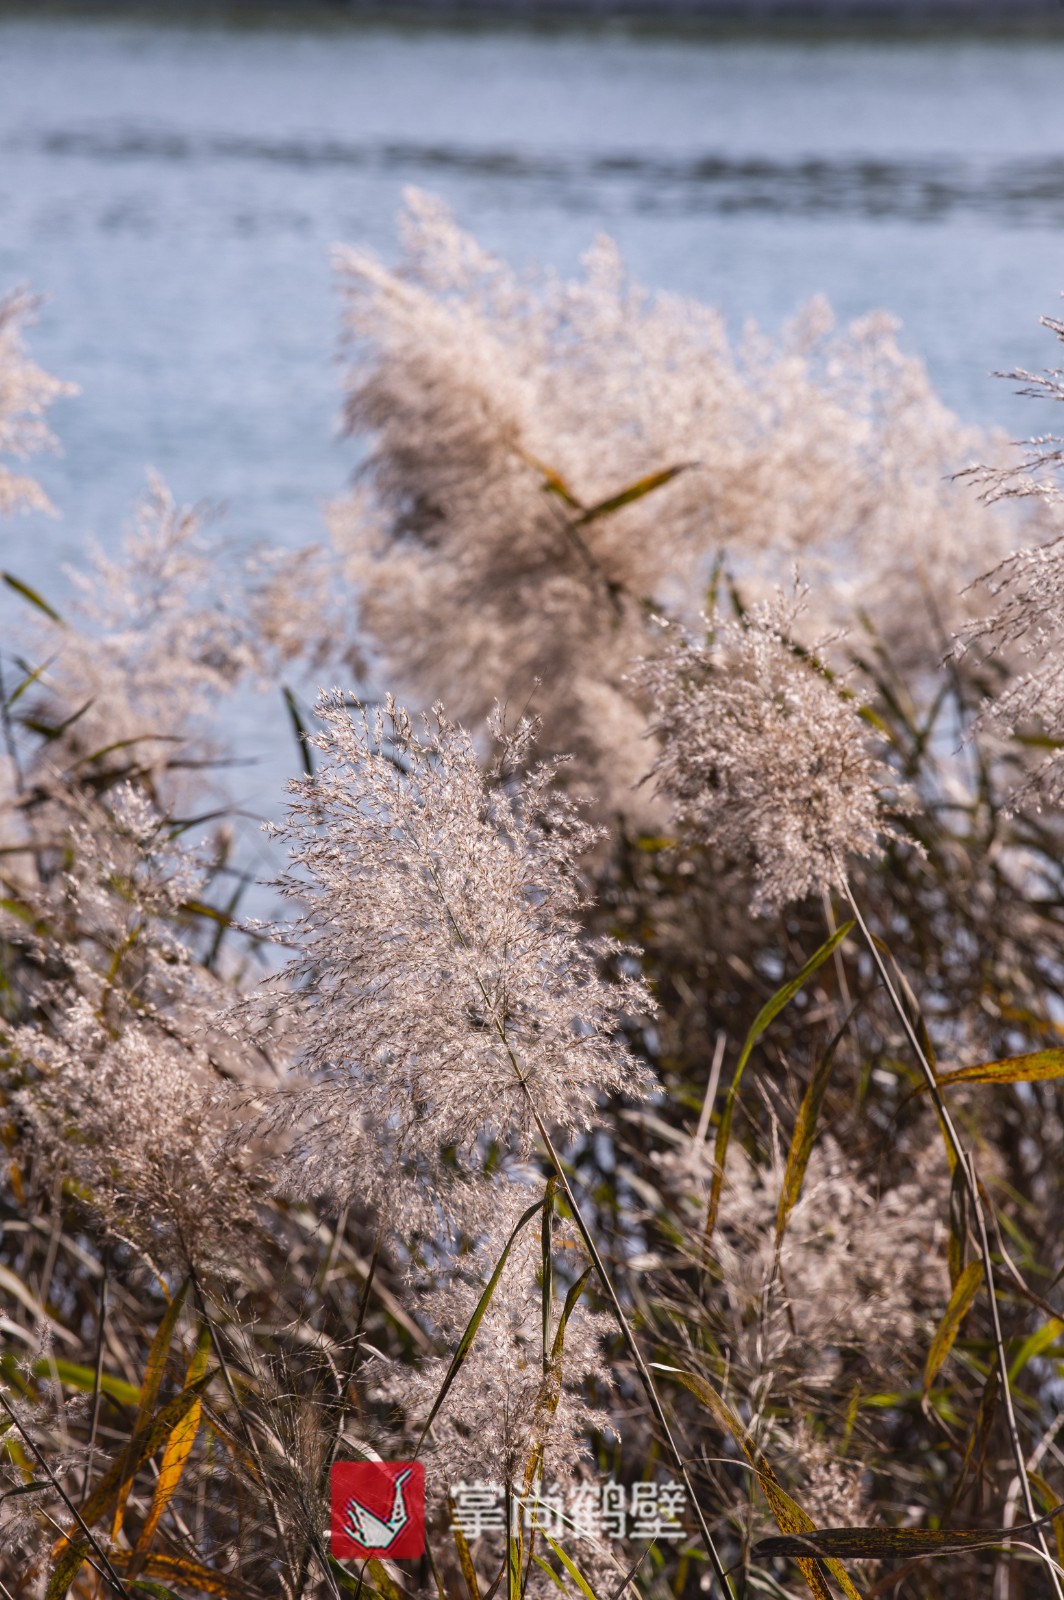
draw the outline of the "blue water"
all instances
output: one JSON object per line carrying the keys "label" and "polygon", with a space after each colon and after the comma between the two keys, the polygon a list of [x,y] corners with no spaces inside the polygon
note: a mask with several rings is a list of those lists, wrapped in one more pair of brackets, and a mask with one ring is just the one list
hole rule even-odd
{"label": "blue water", "polygon": [[92,535],[111,543],[150,463],[186,498],[227,502],[230,532],[294,543],[318,535],[318,502],[340,488],[354,455],[337,444],[336,310],[327,251],[339,239],[394,252],[394,217],[407,183],[440,191],[484,242],[512,257],[571,268],[598,229],[614,234],[637,273],[652,286],[689,292],[722,306],[736,326],[751,315],[774,327],[811,293],[825,292],[843,319],[880,305],[897,313],[949,402],[967,416],[1026,429],[1029,411],[986,375],[992,368],[1052,361],[1055,347],[1036,325],[1064,287],[1064,45],[957,42],[875,46],[689,42],[615,36],[425,31],[219,31],[135,23],[9,22],[0,25],[0,288],[23,281],[51,295],[33,340],[40,359],[83,391],[54,412],[66,455],[41,467],[63,521],[24,520],[4,527],[5,562],[44,582]]}
{"label": "blue water", "polygon": [[53,412],[66,455],[43,462],[39,473],[63,518],[20,518],[0,527],[4,566],[61,598],[63,562],[77,558],[88,534],[113,545],[148,464],[162,472],[180,498],[226,502],[229,535],[294,544],[320,536],[319,503],[343,487],[355,450],[337,441],[336,305],[327,256],[338,239],[394,253],[394,217],[408,183],[439,191],[485,244],[514,258],[571,269],[598,230],[611,232],[644,282],[718,303],[737,329],[748,316],[777,327],[810,294],[825,292],[843,319],[882,305],[902,317],[907,347],[923,353],[945,398],[964,415],[1026,432],[1048,421],[987,374],[994,368],[1052,362],[1056,345],[1036,324],[1064,287],[1064,44],[961,41],[873,45],[655,40],[616,34],[364,29],[225,31],[151,24],[0,21],[0,289],[23,281],[51,295],[33,337],[38,358],[83,391]]}

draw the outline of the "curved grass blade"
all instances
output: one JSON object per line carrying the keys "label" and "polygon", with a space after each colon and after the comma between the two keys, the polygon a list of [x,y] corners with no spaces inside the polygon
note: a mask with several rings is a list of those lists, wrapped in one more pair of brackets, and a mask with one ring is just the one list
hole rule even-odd
{"label": "curved grass blade", "polygon": [[[201,1594],[221,1600],[261,1600],[261,1593],[235,1576],[219,1572],[187,1557],[153,1552],[147,1557],[141,1578],[130,1583],[134,1589],[143,1585],[145,1580],[180,1581],[197,1596]],[[120,1552],[126,1562],[130,1561],[130,1553]]]}
{"label": "curved grass blade", "polygon": [[809,979],[830,957],[856,925],[852,918],[840,926],[803,966],[797,974],[780,988],[760,1009],[746,1037],[726,1100],[714,1146],[714,1173],[703,1240],[703,1259],[707,1258],[718,1215],[724,1174],[724,1167],[736,1101],[743,1073],[756,1042],[775,1018],[797,994]]}
{"label": "curved grass blade", "polygon": [[0,579],[8,587],[18,594],[30,604],[55,622],[63,626],[63,620],[59,613],[33,588],[8,571],[0,571]]}
{"label": "curved grass blade", "polygon": [[515,1225],[462,1336],[417,1442],[413,1455],[417,1457],[430,1428],[470,1350],[517,1236],[526,1225],[545,1205],[545,1196],[526,1209]]}
{"label": "curved grass blade", "polygon": [[[816,1533],[815,1523],[783,1488],[770,1465],[760,1453],[751,1449],[746,1429],[725,1401],[707,1381],[696,1374],[677,1369],[669,1369],[678,1380],[702,1401],[723,1431],[731,1435],[741,1448],[756,1476],[782,1535],[804,1535]],[[805,1582],[816,1600],[834,1600],[816,1561],[803,1551],[796,1559]],[[862,1600],[861,1595],[837,1560],[831,1559],[824,1563],[849,1600]]]}
{"label": "curved grass blade", "polygon": [[939,1088],[969,1083],[1003,1084],[1051,1081],[1064,1077],[1064,1049],[1049,1049],[1028,1054],[963,1068],[938,1076],[937,1081]]}
{"label": "curved grass blade", "polygon": [[776,1246],[780,1245],[792,1210],[799,1199],[815,1136],[817,1123],[829,1080],[836,1050],[855,1012],[854,1006],[830,1043],[816,1067],[803,1096],[789,1148],[777,1212],[776,1231]]}
{"label": "curved grass blade", "polygon": [[[43,1378],[58,1378],[64,1385],[84,1393],[93,1393],[96,1386],[97,1376],[95,1369],[60,1359],[43,1358],[33,1365],[34,1375]],[[99,1377],[99,1390],[111,1399],[122,1405],[135,1407],[139,1403],[141,1391],[136,1386],[103,1371]]]}
{"label": "curved grass blade", "polygon": [[549,1564],[540,1556],[533,1552],[532,1555],[532,1561],[543,1570],[553,1583],[563,1594],[567,1592],[566,1587],[563,1581]]}
{"label": "curved grass blade", "polygon": [[305,774],[309,777],[314,777],[314,766],[308,732],[293,692],[287,685],[282,685],[282,695],[290,718]]}
{"label": "curved grass blade", "polygon": [[936,1376],[953,1346],[961,1325],[979,1290],[985,1276],[982,1261],[972,1261],[959,1276],[942,1319],[932,1341],[925,1363],[922,1394],[925,1401]]}
{"label": "curved grass blade", "polygon": [[544,1530],[540,1530],[545,1541],[562,1564],[584,1596],[586,1600],[598,1600],[594,1590],[567,1552],[548,1534]]}

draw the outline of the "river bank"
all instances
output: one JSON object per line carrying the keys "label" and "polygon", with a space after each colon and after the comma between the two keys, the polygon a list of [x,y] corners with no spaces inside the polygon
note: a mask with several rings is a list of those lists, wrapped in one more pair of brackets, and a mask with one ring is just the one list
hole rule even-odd
{"label": "river bank", "polygon": [[155,24],[292,27],[300,29],[356,25],[468,27],[618,28],[629,31],[761,34],[769,27],[773,36],[854,34],[912,39],[950,31],[1008,38],[1036,34],[1064,34],[1064,2],[1057,0],[951,0],[387,0],[307,0],[306,5],[287,0],[106,0],[99,4],[78,4],[76,0],[0,0],[0,18],[73,19],[80,21],[143,18]]}

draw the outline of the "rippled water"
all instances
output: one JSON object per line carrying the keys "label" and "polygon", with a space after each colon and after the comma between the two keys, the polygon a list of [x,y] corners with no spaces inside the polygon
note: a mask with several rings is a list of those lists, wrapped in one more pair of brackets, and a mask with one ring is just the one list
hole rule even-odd
{"label": "rippled water", "polygon": [[960,42],[872,46],[689,42],[579,33],[552,35],[370,29],[230,32],[147,24],[0,23],[0,286],[24,280],[51,294],[35,339],[42,358],[84,391],[56,413],[67,455],[43,470],[65,522],[10,524],[3,534],[12,562],[41,582],[92,533],[109,543],[151,462],[182,496],[227,501],[232,531],[294,542],[316,533],[318,501],[339,487],[352,457],[336,443],[335,309],[327,247],[340,238],[393,250],[393,219],[406,183],[440,190],[489,246],[570,269],[597,230],[611,231],[649,285],[690,292],[721,305],[736,324],[751,314],[773,327],[810,294],[824,291],[844,318],[883,304],[903,318],[908,344],[924,353],[946,397],[965,414],[1024,427],[1025,417],[989,369],[1051,360],[1052,348],[1035,324],[1064,286],[1064,108],[1061,45]]}
{"label": "rippled water", "polygon": [[1026,431],[1047,422],[986,375],[995,367],[1047,364],[1056,348],[1036,324],[1064,287],[1064,47],[1058,42],[877,45],[699,42],[594,34],[363,29],[229,32],[142,24],[0,22],[0,288],[25,280],[51,295],[34,338],[40,359],[83,389],[54,412],[66,453],[41,472],[64,520],[26,519],[0,528],[4,566],[61,595],[61,562],[77,555],[89,534],[112,544],[150,463],[186,498],[227,502],[232,535],[293,543],[318,536],[320,501],[341,487],[354,455],[336,442],[335,310],[327,250],[338,239],[394,250],[394,217],[407,183],[440,191],[486,244],[524,262],[535,258],[570,270],[597,230],[610,231],[645,282],[719,303],[736,326],[751,315],[775,327],[812,293],[825,292],[843,318],[885,305],[903,319],[908,346],[924,354],[946,399],[966,415]]}

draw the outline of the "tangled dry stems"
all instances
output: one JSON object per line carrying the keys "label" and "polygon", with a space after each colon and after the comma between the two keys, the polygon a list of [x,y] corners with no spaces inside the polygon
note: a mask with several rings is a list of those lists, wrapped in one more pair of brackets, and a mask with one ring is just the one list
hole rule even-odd
{"label": "tangled dry stems", "polygon": [[[326,1548],[328,1470],[335,1459],[422,1453],[429,1476],[429,1563],[372,1568],[363,1585],[382,1595],[580,1588],[570,1566],[525,1528],[510,1554],[487,1534],[466,1551],[448,1528],[447,1488],[493,1477],[516,1494],[687,1474],[703,1518],[645,1556],[634,1582],[649,1595],[729,1584],[735,1593],[1053,1594],[1037,1534],[1008,1551],[840,1570],[757,1550],[776,1524],[860,1525],[888,1558],[891,1528],[1004,1527],[1064,1490],[1058,1427],[1062,1115],[1058,453],[1042,439],[1017,463],[979,470],[983,499],[945,476],[993,449],[952,420],[882,318],[839,333],[814,305],[777,342],[753,333],[734,351],[712,311],[641,291],[602,242],[575,283],[518,275],[480,250],[433,200],[412,198],[400,267],[342,254],[353,354],[347,420],[368,439],[354,494],[332,512],[333,552],[226,554],[153,480],[119,558],[95,558],[62,622],[36,605],[22,646],[4,651],[0,835],[0,1059],[7,1158],[0,1265],[5,1410],[1,1579],[13,1597],[102,1594],[337,1595],[345,1579]],[[271,925],[241,923],[227,818],[216,816],[226,693],[296,668],[340,678],[357,662],[430,709],[424,716],[334,690],[319,698],[275,841],[283,909]],[[25,355],[22,298],[0,313],[0,448],[17,457],[46,443],[45,406],[64,390]],[[573,1536],[565,1553],[604,1600],[641,1548]],[[969,1186],[921,1081],[921,1056],[980,1174]],[[0,502],[41,504],[32,482],[7,474]],[[807,588],[800,606],[776,582],[796,556]],[[870,943],[842,929],[852,892]]]}

